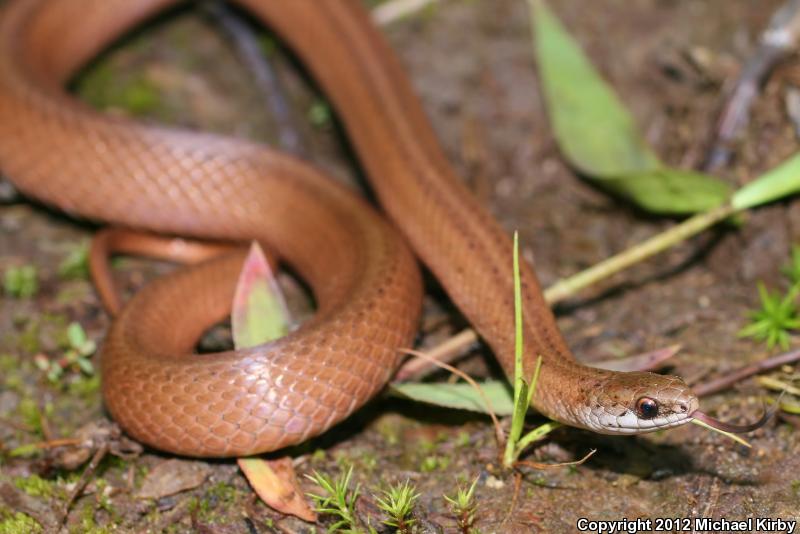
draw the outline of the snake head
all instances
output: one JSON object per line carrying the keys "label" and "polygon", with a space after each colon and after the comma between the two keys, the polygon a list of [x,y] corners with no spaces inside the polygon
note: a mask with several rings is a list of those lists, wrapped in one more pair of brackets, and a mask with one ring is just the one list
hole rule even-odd
{"label": "snake head", "polygon": [[586,428],[603,434],[639,434],[678,426],[689,422],[699,406],[699,402],[686,383],[680,377],[659,375],[645,372],[632,372],[628,373],[610,373],[602,380],[598,380],[594,386],[585,391],[584,398],[586,409],[584,420]]}

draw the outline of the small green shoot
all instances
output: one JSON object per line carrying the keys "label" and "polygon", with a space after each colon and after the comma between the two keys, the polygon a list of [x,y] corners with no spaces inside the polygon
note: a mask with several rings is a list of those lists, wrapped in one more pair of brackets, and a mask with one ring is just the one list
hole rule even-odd
{"label": "small green shoot", "polygon": [[332,113],[329,105],[326,101],[319,99],[312,104],[307,113],[308,119],[313,126],[320,129],[324,129],[330,126],[332,119]]}
{"label": "small green shoot", "polygon": [[383,524],[394,528],[398,534],[410,534],[413,526],[416,521],[412,516],[414,506],[420,495],[415,490],[414,486],[407,480],[404,483],[393,486],[388,489],[383,491],[383,497],[376,497],[376,502],[379,508],[388,515],[388,519],[383,521]]}
{"label": "small green shoot", "polygon": [[796,301],[800,288],[800,284],[794,286],[784,295],[770,293],[761,282],[758,282],[758,290],[761,302],[761,308],[750,313],[750,323],[737,333],[741,337],[751,337],[759,341],[765,341],[769,349],[777,345],[786,350],[789,346],[790,336],[789,331],[800,329],[800,320]]}
{"label": "small green shoot", "polygon": [[36,267],[32,265],[24,265],[16,267],[10,267],[5,271],[3,282],[4,292],[8,295],[15,298],[29,298],[35,296],[39,288],[38,279],[38,273]]}
{"label": "small green shoot", "polygon": [[314,482],[324,491],[325,495],[310,493],[306,494],[315,502],[315,511],[320,514],[326,514],[339,518],[328,528],[332,532],[339,532],[355,534],[361,532],[358,527],[358,521],[355,510],[355,504],[359,495],[360,488],[357,484],[355,489],[351,490],[350,485],[353,469],[351,464],[348,469],[337,479],[333,479],[316,471],[311,475],[306,475],[308,479]]}
{"label": "small green shoot", "polygon": [[460,485],[454,497],[446,495],[442,496],[449,505],[451,511],[456,517],[456,521],[461,534],[469,534],[475,522],[477,510],[477,503],[475,499],[474,494],[479,478],[477,476],[468,489]]}
{"label": "small green shoot", "polygon": [[790,262],[781,269],[781,271],[788,279],[793,286],[800,284],[800,246],[795,244],[792,248],[790,255]]}
{"label": "small green shoot", "polygon": [[66,332],[67,347],[62,357],[54,360],[49,359],[44,354],[39,354],[34,357],[34,363],[46,376],[49,382],[57,383],[68,369],[88,376],[94,375],[94,368],[90,358],[96,350],[96,343],[88,337],[80,324],[72,321],[68,326]]}
{"label": "small green shoot", "polygon": [[89,275],[89,266],[88,262],[89,250],[89,246],[88,242],[83,242],[71,247],[67,255],[60,263],[58,269],[58,274],[60,278],[65,280],[80,279],[88,279]]}
{"label": "small green shoot", "polygon": [[523,360],[523,327],[521,288],[521,280],[519,266],[519,252],[518,233],[515,231],[513,245],[514,296],[515,312],[515,366],[514,389],[514,408],[510,430],[507,437],[503,463],[506,468],[512,467],[525,447],[537,439],[541,439],[546,434],[561,425],[556,422],[550,422],[521,438],[525,417],[535,392],[542,361],[541,355],[537,359],[531,380],[527,382],[524,377]]}

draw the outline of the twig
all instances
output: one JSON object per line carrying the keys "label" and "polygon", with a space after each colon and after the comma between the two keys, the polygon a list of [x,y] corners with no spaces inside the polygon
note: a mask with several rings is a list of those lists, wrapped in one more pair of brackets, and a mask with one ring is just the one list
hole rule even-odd
{"label": "twig", "polygon": [[773,16],[768,27],[760,38],[760,43],[755,53],[743,66],[740,76],[724,106],[717,124],[715,137],[703,168],[709,172],[727,165],[732,153],[730,143],[749,120],[749,113],[752,103],[765,79],[777,64],[791,54],[797,47],[800,34],[800,0],[788,0]]}
{"label": "twig", "polygon": [[100,463],[110,450],[109,444],[104,444],[97,449],[89,464],[84,470],[64,505],[59,524],[63,526],[66,522],[72,505],[76,499],[80,496],[87,485],[91,477],[96,471]]}
{"label": "twig", "polygon": [[[426,355],[435,360],[442,362],[452,363],[479,340],[473,329],[466,329],[438,345],[432,349],[425,351]],[[423,375],[427,374],[431,369],[432,365],[429,360],[415,358],[404,363],[395,375],[395,380],[400,381],[406,381],[416,379]]]}
{"label": "twig", "polygon": [[233,44],[242,61],[251,74],[277,124],[279,143],[282,149],[295,155],[301,157],[305,155],[305,150],[296,126],[294,122],[294,117],[282,86],[274,70],[274,66],[268,57],[262,52],[257,39],[249,25],[222,1],[214,0],[205,5],[206,10],[215,18],[220,28]]}
{"label": "twig", "polygon": [[750,376],[791,363],[797,362],[800,358],[800,349],[795,350],[784,353],[747,365],[737,370],[718,378],[692,388],[697,396],[706,396],[728,388],[734,384]]}
{"label": "twig", "polygon": [[374,22],[379,25],[387,25],[395,21],[410,15],[438,1],[439,0],[390,0],[380,5],[372,10],[372,17]]}

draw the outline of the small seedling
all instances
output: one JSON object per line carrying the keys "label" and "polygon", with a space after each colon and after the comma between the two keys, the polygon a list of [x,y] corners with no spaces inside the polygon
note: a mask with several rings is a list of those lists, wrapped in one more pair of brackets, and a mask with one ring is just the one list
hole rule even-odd
{"label": "small seedling", "polygon": [[383,497],[376,497],[377,506],[388,515],[388,519],[383,521],[383,524],[395,528],[398,534],[410,534],[413,526],[416,521],[412,516],[413,509],[416,502],[420,495],[415,490],[407,479],[404,483],[393,486],[388,489],[383,491]]}
{"label": "small seedling", "polygon": [[37,367],[46,374],[47,379],[52,383],[57,383],[67,369],[89,376],[94,375],[94,368],[90,358],[96,350],[96,343],[88,337],[79,323],[73,322],[67,328],[66,332],[67,348],[62,357],[54,360],[48,358],[42,354],[35,356],[34,361]]}
{"label": "small seedling", "polygon": [[65,280],[78,279],[88,279],[89,275],[89,266],[88,262],[89,250],[89,244],[85,242],[77,244],[70,249],[67,255],[60,263],[58,269],[58,274],[60,278]]}
{"label": "small seedling", "polygon": [[477,476],[468,489],[460,485],[454,497],[444,495],[443,497],[450,507],[451,511],[456,517],[457,524],[462,534],[470,534],[475,521],[477,509],[477,504],[474,497],[474,493],[479,479]]}
{"label": "small seedling", "polygon": [[330,124],[332,120],[332,114],[328,103],[323,100],[319,99],[312,104],[308,111],[308,118],[310,122],[314,127],[322,129],[327,128]]}
{"label": "small seedling", "polygon": [[356,534],[362,532],[358,527],[358,521],[355,510],[355,504],[358,498],[360,489],[358,484],[353,491],[349,488],[353,470],[352,464],[339,478],[333,479],[316,471],[311,475],[306,475],[308,479],[312,481],[325,491],[325,496],[312,493],[306,494],[314,501],[316,513],[331,515],[339,519],[329,526],[329,531]]}
{"label": "small seedling", "polygon": [[34,296],[38,290],[38,275],[36,267],[32,265],[24,265],[17,267],[11,267],[5,270],[3,284],[5,293],[10,296],[16,298],[28,298]]}
{"label": "small seedling", "polygon": [[553,421],[548,422],[534,429],[523,437],[522,432],[526,415],[532,399],[535,394],[537,381],[542,364],[542,357],[538,356],[531,380],[526,380],[523,374],[523,326],[521,291],[521,282],[519,266],[519,254],[518,233],[514,232],[513,259],[514,283],[515,325],[515,362],[514,387],[514,407],[512,415],[511,427],[508,434],[505,451],[503,458],[503,463],[506,468],[513,467],[519,456],[527,446],[561,425]]}
{"label": "small seedling", "polygon": [[741,337],[751,337],[759,341],[765,341],[768,347],[772,348],[777,345],[788,350],[790,338],[789,331],[800,329],[800,317],[798,313],[796,300],[800,290],[800,284],[796,284],[784,295],[770,293],[759,281],[758,290],[761,302],[761,308],[750,313],[750,323],[737,333]]}

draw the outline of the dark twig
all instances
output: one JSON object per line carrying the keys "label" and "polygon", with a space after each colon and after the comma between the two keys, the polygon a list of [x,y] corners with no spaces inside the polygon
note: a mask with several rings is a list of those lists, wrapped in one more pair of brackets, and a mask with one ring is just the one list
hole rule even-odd
{"label": "dark twig", "polygon": [[726,165],[732,156],[731,143],[743,126],[748,122],[751,105],[765,79],[777,64],[788,56],[797,48],[800,37],[800,0],[788,0],[773,16],[768,27],[761,36],[759,45],[755,53],[743,66],[741,73],[722,110],[716,129],[716,135],[704,165],[704,170],[713,171]]}
{"label": "dark twig", "polygon": [[228,39],[232,42],[243,63],[251,74],[277,124],[280,148],[302,158],[305,152],[288,100],[273,65],[268,56],[264,54],[252,29],[244,20],[223,1],[214,0],[205,4],[205,9],[215,20]]}
{"label": "dark twig", "polygon": [[104,444],[96,450],[89,464],[84,470],[64,505],[59,525],[65,525],[72,505],[77,498],[79,498],[103,459],[110,452],[110,445]]}
{"label": "dark twig", "polygon": [[777,355],[743,367],[735,371],[700,385],[693,388],[697,396],[706,396],[728,388],[740,381],[746,378],[762,372],[770,370],[800,360],[800,349],[799,349]]}

